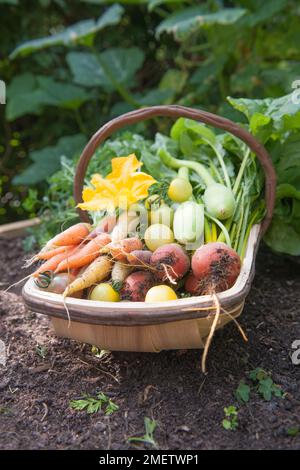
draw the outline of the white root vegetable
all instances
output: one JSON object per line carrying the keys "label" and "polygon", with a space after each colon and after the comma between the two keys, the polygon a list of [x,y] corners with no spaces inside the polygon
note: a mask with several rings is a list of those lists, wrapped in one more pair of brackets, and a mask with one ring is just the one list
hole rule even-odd
{"label": "white root vegetable", "polygon": [[78,277],[66,288],[64,292],[63,297],[67,297],[76,292],[89,287],[96,283],[100,282],[108,277],[111,271],[113,262],[106,256],[100,256],[95,260],[84,270],[82,274]]}
{"label": "white root vegetable", "polygon": [[125,264],[122,262],[118,261],[116,262],[115,262],[113,267],[112,269],[111,278],[113,282],[114,283],[118,283],[122,284],[128,276],[133,270],[134,268],[131,266]]}

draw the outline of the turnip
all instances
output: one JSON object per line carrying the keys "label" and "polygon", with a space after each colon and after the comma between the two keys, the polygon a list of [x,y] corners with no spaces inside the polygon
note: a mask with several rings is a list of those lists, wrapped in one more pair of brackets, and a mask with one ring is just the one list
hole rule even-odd
{"label": "turnip", "polygon": [[149,289],[155,285],[156,281],[155,276],[151,272],[145,271],[136,271],[128,276],[124,282],[123,286],[121,290],[121,300],[127,300],[135,302],[140,301],[144,301],[147,293]]}
{"label": "turnip", "polygon": [[197,249],[192,258],[192,268],[193,276],[198,279],[199,285],[198,290],[195,286],[195,281],[190,278],[188,284],[188,289],[192,284],[199,294],[206,294],[214,292],[220,292],[228,289],[233,286],[240,272],[241,264],[239,255],[225,244],[220,242],[213,242],[204,245]]}
{"label": "turnip", "polygon": [[152,267],[156,270],[157,277],[163,281],[168,281],[174,284],[186,274],[190,266],[190,262],[189,258],[187,254],[181,246],[175,243],[171,243],[160,247],[152,254],[150,262]]}

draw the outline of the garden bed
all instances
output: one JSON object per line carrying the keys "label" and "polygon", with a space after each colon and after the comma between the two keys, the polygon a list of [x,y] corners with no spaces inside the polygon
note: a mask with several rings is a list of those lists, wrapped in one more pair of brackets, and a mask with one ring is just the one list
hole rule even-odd
{"label": "garden bed", "polygon": [[[0,365],[0,448],[12,449],[108,449],[147,448],[147,444],[128,443],[128,437],[144,435],[144,416],[158,421],[154,436],[159,449],[209,449],[284,448],[295,449],[300,447],[300,428],[298,433],[300,410],[300,366],[293,365],[291,359],[293,341],[300,338],[299,314],[300,266],[262,249],[258,256],[256,277],[240,321],[250,340],[245,344],[233,323],[216,333],[208,358],[208,376],[202,375],[200,365],[201,351],[173,351],[156,354],[136,353],[111,353],[99,358],[92,351],[90,346],[59,338],[53,334],[47,317],[27,311],[20,296],[20,286],[16,286],[8,293],[0,292],[0,337],[5,343],[9,353],[6,367]],[[248,373],[258,366],[271,373],[273,381],[286,393],[285,398],[274,397],[268,402],[251,386],[250,401],[240,405],[234,394],[241,380],[251,385]],[[0,260],[2,268],[1,290],[28,273],[21,271],[23,253],[21,239],[0,241]],[[120,407],[112,416],[105,416],[102,411],[91,415],[69,408],[70,400],[78,399],[86,394],[94,396],[101,390]],[[224,408],[234,404],[238,410],[238,427],[236,431],[225,430],[222,424]]]}

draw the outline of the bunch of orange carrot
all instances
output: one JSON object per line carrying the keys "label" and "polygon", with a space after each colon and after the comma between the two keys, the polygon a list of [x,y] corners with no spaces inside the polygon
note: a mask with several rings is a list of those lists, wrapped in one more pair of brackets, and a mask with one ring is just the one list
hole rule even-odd
{"label": "bunch of orange carrot", "polygon": [[[47,273],[51,273],[51,279],[64,275],[63,288],[61,292],[56,290],[55,292],[68,296],[91,286],[105,279],[110,275],[114,265],[118,263],[122,271],[122,262],[127,260],[127,254],[137,250],[141,250],[143,246],[141,240],[135,237],[120,239],[116,238],[112,242],[112,235],[107,232],[112,230],[117,223],[110,217],[106,217],[101,222],[94,231],[91,225],[86,223],[79,223],[71,227],[59,234],[49,241],[45,247],[34,257],[34,261],[42,261],[42,263],[34,272],[32,276],[36,278],[38,286],[39,277]],[[115,274],[117,272],[118,264],[114,270]],[[69,274],[66,278],[65,274]]]}

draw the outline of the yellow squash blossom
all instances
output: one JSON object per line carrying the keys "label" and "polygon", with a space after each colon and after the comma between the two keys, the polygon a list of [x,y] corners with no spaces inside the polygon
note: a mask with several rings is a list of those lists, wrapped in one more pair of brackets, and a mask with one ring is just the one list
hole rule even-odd
{"label": "yellow squash blossom", "polygon": [[118,207],[126,209],[138,201],[144,199],[148,196],[148,188],[156,182],[151,176],[145,173],[136,171],[143,165],[138,160],[134,153],[126,157],[117,157],[112,159],[112,172],[104,178],[99,173],[92,176],[91,183],[92,187],[88,187],[84,189],[82,195],[83,203],[77,204],[80,209],[91,211],[105,210],[112,211]]}

